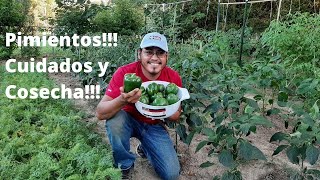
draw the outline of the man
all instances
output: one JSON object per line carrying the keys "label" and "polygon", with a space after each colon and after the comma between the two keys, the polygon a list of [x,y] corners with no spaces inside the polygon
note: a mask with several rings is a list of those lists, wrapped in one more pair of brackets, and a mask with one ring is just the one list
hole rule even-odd
{"label": "man", "polygon": [[[161,179],[177,179],[179,175],[180,167],[177,155],[169,135],[164,126],[162,121],[158,120],[153,120],[144,116],[137,111],[134,104],[138,101],[141,96],[141,90],[137,88],[128,93],[124,93],[123,85],[125,73],[134,73],[141,78],[143,82],[157,80],[165,81],[174,83],[178,86],[182,87],[182,81],[180,76],[177,72],[166,66],[168,58],[168,47],[166,37],[160,34],[155,32],[145,35],[141,43],[138,52],[138,61],[125,65],[117,69],[112,78],[107,88],[105,95],[97,106],[96,113],[97,118],[101,120],[106,120],[106,124],[107,134],[112,147],[115,166],[121,168],[124,179],[133,167],[136,156],[130,152],[130,138],[135,137],[139,139],[141,143],[138,148],[148,159]],[[167,119],[170,121],[178,121],[181,111],[181,107],[177,112]]]}

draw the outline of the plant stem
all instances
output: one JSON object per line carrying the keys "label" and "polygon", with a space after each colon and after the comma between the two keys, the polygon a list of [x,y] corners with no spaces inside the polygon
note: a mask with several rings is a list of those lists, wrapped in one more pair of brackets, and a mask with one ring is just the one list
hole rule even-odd
{"label": "plant stem", "polygon": [[266,92],[266,88],[264,88],[263,91],[263,95],[264,95],[263,100],[263,104],[262,107],[263,105],[262,109],[262,113],[264,117],[265,115],[265,104]]}
{"label": "plant stem", "polygon": [[273,101],[271,105],[271,109],[272,109],[274,105],[274,101],[275,91],[276,90],[272,89],[272,99]]}

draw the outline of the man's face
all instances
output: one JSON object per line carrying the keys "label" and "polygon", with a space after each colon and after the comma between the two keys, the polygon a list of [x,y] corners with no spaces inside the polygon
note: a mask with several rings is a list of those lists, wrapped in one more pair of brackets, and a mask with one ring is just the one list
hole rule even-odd
{"label": "man's face", "polygon": [[160,73],[162,69],[166,66],[168,55],[165,51],[157,47],[146,47],[139,51],[140,58],[142,66],[144,72],[148,73],[152,76],[154,76]]}

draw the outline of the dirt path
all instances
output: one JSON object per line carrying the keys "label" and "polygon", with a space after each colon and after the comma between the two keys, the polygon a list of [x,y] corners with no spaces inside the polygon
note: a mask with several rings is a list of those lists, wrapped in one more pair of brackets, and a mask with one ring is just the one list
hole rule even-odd
{"label": "dirt path", "polygon": [[[271,120],[275,123],[275,127],[269,128],[259,128],[256,133],[250,136],[249,140],[266,154],[268,160],[267,162],[261,161],[252,161],[240,167],[242,175],[245,180],[280,179],[288,179],[284,169],[291,168],[298,168],[290,163],[290,164],[282,151],[278,156],[272,157],[271,156],[276,146],[268,142],[272,134],[283,129],[281,121],[275,117]],[[205,136],[196,135],[189,147],[180,141],[177,142],[178,146],[178,152],[182,169],[180,179],[183,180],[188,180],[211,179],[216,175],[221,175],[227,168],[223,167],[218,161],[216,157],[208,157],[209,147],[202,148],[199,152],[195,153],[194,152],[199,142],[203,141]],[[88,114],[88,118],[84,119],[84,121],[97,123],[95,131],[102,136],[104,141],[108,143],[105,133],[105,121],[98,121],[94,114],[96,105],[97,105],[98,101],[86,100],[74,100],[75,107],[76,107],[84,111]],[[136,158],[133,180],[148,180],[159,179],[155,172],[146,159]],[[76,77],[69,73],[55,73],[48,76],[53,79],[58,84],[64,84],[68,87],[73,88],[82,88],[80,82]],[[207,161],[214,162],[214,165],[208,168],[199,168],[200,164]],[[139,142],[135,139],[132,139],[131,144],[132,152]],[[173,140],[175,140],[175,130],[169,130]]]}

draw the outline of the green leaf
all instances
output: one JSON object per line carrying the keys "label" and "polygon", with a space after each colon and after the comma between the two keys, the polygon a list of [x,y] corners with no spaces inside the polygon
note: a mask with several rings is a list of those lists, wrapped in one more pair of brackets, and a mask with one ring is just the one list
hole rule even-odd
{"label": "green leaf", "polygon": [[243,123],[245,124],[241,124],[240,127],[240,131],[244,133],[245,134],[247,134],[249,132],[251,125],[248,123]]}
{"label": "green leaf", "polygon": [[180,124],[176,127],[176,131],[178,135],[179,135],[183,142],[187,142],[186,141],[187,136],[186,129],[185,125],[181,124]]}
{"label": "green leaf", "polygon": [[314,103],[314,104],[311,109],[310,116],[314,118],[315,119],[319,118],[320,117],[319,108],[317,104],[318,100]]}
{"label": "green leaf", "polygon": [[224,150],[226,149],[222,150],[218,156],[219,162],[223,165],[227,167],[231,168],[235,166],[235,164],[232,154],[230,150]]}
{"label": "green leaf", "polygon": [[216,125],[220,125],[223,120],[227,117],[226,114],[220,114],[222,115],[218,115],[218,116],[214,118],[214,121]]}
{"label": "green leaf", "polygon": [[278,106],[282,107],[286,107],[287,106],[287,102],[277,101]]}
{"label": "green leaf", "polygon": [[242,122],[241,121],[241,120],[237,121],[234,121],[229,123],[228,126],[230,128],[234,128],[239,129],[240,126]]}
{"label": "green leaf", "polygon": [[306,156],[307,144],[302,144],[304,145],[298,148],[300,156],[300,158],[303,162],[306,158]]}
{"label": "green leaf", "polygon": [[254,114],[252,113],[256,110],[254,108],[249,105],[246,105],[245,109],[244,110],[245,113],[248,114]]}
{"label": "green leaf", "polygon": [[303,108],[304,108],[302,105],[298,106],[299,105],[295,105],[293,106],[292,107],[292,108],[295,114],[298,114],[296,115],[300,116],[306,113]]}
{"label": "green leaf", "polygon": [[231,148],[232,146],[233,148],[233,144],[234,146],[237,142],[237,138],[233,137],[235,136],[230,135],[225,138],[227,143],[227,147]]}
{"label": "green leaf", "polygon": [[213,177],[213,180],[220,180],[220,176],[217,175]]}
{"label": "green leaf", "polygon": [[288,94],[286,92],[280,91],[278,95],[278,101],[283,102],[287,102],[288,100]]}
{"label": "green leaf", "polygon": [[265,117],[257,115],[255,115],[250,118],[250,122],[255,125],[263,125],[268,127],[272,127],[273,126],[272,122],[265,118]]}
{"label": "green leaf", "polygon": [[210,137],[211,136],[215,136],[216,134],[213,129],[209,128],[203,128],[202,131],[204,134]]}
{"label": "green leaf", "polygon": [[273,99],[269,99],[268,102],[271,106],[274,102],[274,100]]}
{"label": "green leaf", "polygon": [[312,145],[310,145],[307,147],[306,154],[306,160],[312,165],[314,165],[318,159],[320,152],[320,150]]}
{"label": "green leaf", "polygon": [[239,149],[238,153],[239,157],[244,159],[247,160],[259,159],[262,160],[267,160],[265,156],[259,149],[248,142],[246,141],[241,141],[239,147]]}
{"label": "green leaf", "polygon": [[219,73],[221,73],[221,69],[220,66],[216,65],[218,64],[213,64],[213,66],[212,66],[215,71]]}
{"label": "green leaf", "polygon": [[320,170],[314,169],[307,169],[306,174],[308,174],[313,175],[316,179],[320,179]]}
{"label": "green leaf", "polygon": [[299,160],[298,155],[299,157],[299,149],[295,146],[290,146],[287,150],[286,152],[287,156],[291,163],[298,164],[299,164]]}
{"label": "green leaf", "polygon": [[216,102],[211,104],[204,110],[204,113],[209,112],[207,111],[214,113],[219,112],[217,111],[221,109],[221,104],[218,102]]}
{"label": "green leaf", "polygon": [[309,114],[305,113],[303,116],[302,122],[312,127],[314,126],[315,122],[314,120]]}
{"label": "green leaf", "polygon": [[201,149],[206,145],[207,145],[208,141],[202,141],[197,145],[195,153],[196,152],[197,152]]}
{"label": "green leaf", "polygon": [[308,92],[309,90],[310,92],[310,88],[311,80],[313,80],[309,78],[309,79],[304,80],[299,86],[297,89],[297,93],[300,94],[304,94]]}
{"label": "green leaf", "polygon": [[259,108],[258,104],[255,100],[248,98],[246,98],[246,102],[247,102],[249,106],[253,107],[254,109],[259,110]]}
{"label": "green leaf", "polygon": [[201,126],[202,124],[201,118],[196,114],[194,113],[192,113],[190,117],[191,121],[197,126]]}
{"label": "green leaf", "polygon": [[290,134],[290,137],[294,137],[301,138],[302,133],[299,131],[295,131],[295,132]]}
{"label": "green leaf", "polygon": [[217,128],[216,133],[217,135],[221,137],[221,136],[228,135],[233,135],[234,131],[234,130],[224,126],[221,126]]}
{"label": "green leaf", "polygon": [[278,114],[280,113],[280,110],[276,108],[272,108],[272,109],[267,110],[267,116]]}
{"label": "green leaf", "polygon": [[277,147],[277,149],[273,152],[272,156],[279,154],[279,153],[289,146],[290,145],[281,145]]}
{"label": "green leaf", "polygon": [[251,126],[249,130],[250,131],[254,133],[256,133],[256,126]]}
{"label": "green leaf", "polygon": [[271,62],[275,62],[276,61],[281,60],[281,54],[277,54],[277,55],[272,57],[270,60]]}
{"label": "green leaf", "polygon": [[240,105],[236,102],[231,102],[228,106],[228,108],[232,108],[236,109],[240,107]]}
{"label": "green leaf", "polygon": [[290,180],[304,180],[304,178],[299,171],[295,171],[291,173],[293,174],[290,175]]}
{"label": "green leaf", "polygon": [[207,161],[203,163],[199,166],[202,168],[206,168],[211,166],[215,164],[214,163]]}
{"label": "green leaf", "polygon": [[221,178],[221,180],[242,180],[241,172],[237,171],[231,171],[233,172],[228,171],[224,173],[223,174]]}
{"label": "green leaf", "polygon": [[186,144],[189,145],[190,145],[192,140],[194,136],[196,131],[193,131],[189,133],[186,139]]}
{"label": "green leaf", "polygon": [[286,139],[288,136],[287,134],[280,132],[276,132],[278,133],[273,134],[271,138],[270,137],[270,142],[276,141],[280,141],[279,142]]}
{"label": "green leaf", "polygon": [[203,103],[198,101],[194,101],[193,103],[193,107],[204,108],[206,107]]}
{"label": "green leaf", "polygon": [[278,95],[278,99],[277,104],[281,107],[285,107],[287,105],[288,99],[288,94],[286,92],[280,91]]}

